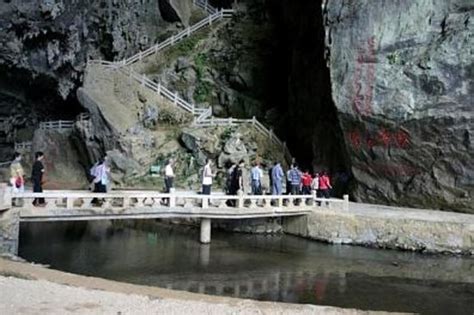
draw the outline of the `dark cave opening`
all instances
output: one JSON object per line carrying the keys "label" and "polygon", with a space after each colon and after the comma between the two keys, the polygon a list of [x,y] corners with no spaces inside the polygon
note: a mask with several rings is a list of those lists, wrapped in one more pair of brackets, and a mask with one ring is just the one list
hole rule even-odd
{"label": "dark cave opening", "polygon": [[13,68],[4,66],[0,68],[0,119],[8,121],[9,126],[0,136],[0,160],[3,161],[10,159],[15,149],[14,143],[28,142],[32,140],[35,131],[41,121],[58,120],[74,120],[77,115],[83,111],[73,90],[65,100],[58,93],[58,83],[56,79],[43,74],[34,74],[24,69]]}
{"label": "dark cave opening", "polygon": [[339,120],[337,110],[332,98],[330,73],[327,63],[327,52],[325,46],[325,33],[322,7],[319,2],[299,2],[286,0],[278,3],[266,3],[269,18],[274,27],[272,38],[273,45],[267,66],[268,72],[266,77],[270,78],[267,84],[266,103],[272,104],[278,108],[279,116],[277,123],[277,133],[286,140],[287,145],[301,168],[317,171],[326,170],[334,176],[344,178],[335,190],[347,191],[348,180],[351,176],[349,161],[344,146],[344,139]]}
{"label": "dark cave opening", "polygon": [[46,120],[57,120],[61,119],[66,120],[73,119],[82,111],[81,106],[76,97],[74,91],[71,91],[65,100],[59,95],[58,82],[56,78],[43,74],[33,74],[27,70],[15,68],[0,67],[0,93],[14,96],[18,101],[18,107],[12,107],[7,104],[2,104],[1,108],[8,109],[2,111],[2,115],[10,115],[19,112],[25,111],[37,121]]}

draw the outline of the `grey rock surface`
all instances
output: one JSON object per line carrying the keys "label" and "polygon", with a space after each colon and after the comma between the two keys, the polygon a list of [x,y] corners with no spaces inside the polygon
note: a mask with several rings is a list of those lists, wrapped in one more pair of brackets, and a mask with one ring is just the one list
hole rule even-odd
{"label": "grey rock surface", "polygon": [[[26,75],[35,78],[39,75],[44,75],[57,83],[57,93],[65,99],[80,82],[87,58],[112,60],[130,56],[156,42],[171,25],[163,19],[158,1],[84,1],[47,0],[46,1],[4,1],[0,8],[0,65],[11,71],[24,71]],[[189,19],[190,1],[182,0],[170,1],[180,17],[186,20]]]}
{"label": "grey rock surface", "polygon": [[331,75],[332,93],[345,139],[345,144],[356,182],[354,197],[358,200],[474,212],[474,53],[474,6],[471,1],[458,0],[448,1],[370,1],[362,0],[357,2],[331,1],[326,2],[326,39]]}

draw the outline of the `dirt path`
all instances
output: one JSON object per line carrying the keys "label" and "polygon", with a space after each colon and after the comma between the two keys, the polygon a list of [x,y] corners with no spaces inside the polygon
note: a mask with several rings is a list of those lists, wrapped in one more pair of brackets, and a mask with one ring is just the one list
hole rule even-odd
{"label": "dirt path", "polygon": [[229,314],[289,314],[293,315],[306,314],[375,314],[375,313],[341,308],[256,301],[205,295],[123,283],[97,278],[76,275],[49,269],[31,264],[0,259],[0,313],[5,315],[14,314],[65,314],[69,313],[80,314],[212,314],[220,315]]}

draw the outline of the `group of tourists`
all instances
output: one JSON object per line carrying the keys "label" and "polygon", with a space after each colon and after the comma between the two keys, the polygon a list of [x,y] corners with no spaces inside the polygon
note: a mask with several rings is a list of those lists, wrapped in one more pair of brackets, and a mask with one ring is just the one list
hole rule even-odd
{"label": "group of tourists", "polygon": [[[283,183],[286,183],[286,194],[291,195],[298,195],[302,194],[307,195],[314,193],[317,197],[329,198],[332,187],[329,176],[325,171],[311,175],[308,170],[300,171],[298,165],[294,162],[285,174],[280,163],[276,162],[268,171],[269,183],[269,189],[265,192],[262,185],[264,173],[259,162],[254,162],[250,170],[249,177],[250,194],[255,195],[260,195],[267,193],[274,195],[283,195]],[[245,160],[241,160],[237,163],[232,163],[227,170],[225,189],[226,194],[231,195],[237,195],[244,192],[246,186],[244,178],[245,164]],[[107,192],[107,186],[109,183],[110,173],[110,169],[105,159],[101,158],[94,164],[89,173],[94,192],[101,193]],[[17,193],[24,192],[25,178],[23,168],[21,164],[22,157],[20,153],[15,153],[14,158],[10,166],[11,177],[10,182],[13,188],[13,192]],[[32,169],[31,177],[33,186],[33,192],[43,192],[42,186],[44,181],[44,175],[45,169],[43,163],[44,153],[39,151],[35,153],[35,160]],[[201,193],[204,195],[210,195],[214,177],[217,175],[212,170],[213,164],[211,159],[207,159],[204,167],[202,171],[202,189]],[[165,192],[168,193],[172,192],[175,177],[174,166],[175,160],[169,159],[166,163],[164,170],[164,176]],[[44,198],[36,198],[33,202],[34,206],[44,207],[46,204]]]}
{"label": "group of tourists", "polygon": [[[275,195],[283,195],[283,184],[286,180],[286,194],[291,195],[309,195],[313,193],[318,197],[329,198],[332,187],[329,175],[324,171],[311,175],[307,169],[302,173],[294,162],[285,174],[281,165],[278,161],[268,171],[270,185],[268,193]],[[246,186],[244,178],[245,162],[243,159],[238,162],[234,162],[228,167],[226,176],[225,189],[225,193],[229,195],[238,195],[241,191],[243,194]],[[255,195],[261,195],[265,193],[262,184],[264,173],[259,162],[255,162],[250,170],[249,177],[250,194]],[[210,195],[213,179],[216,175],[212,169],[212,160],[208,158],[202,172],[202,188],[201,193],[205,195]],[[164,173],[165,192],[169,193],[173,187],[174,177],[175,175],[173,169],[174,163],[174,159],[169,159],[166,163]]]}

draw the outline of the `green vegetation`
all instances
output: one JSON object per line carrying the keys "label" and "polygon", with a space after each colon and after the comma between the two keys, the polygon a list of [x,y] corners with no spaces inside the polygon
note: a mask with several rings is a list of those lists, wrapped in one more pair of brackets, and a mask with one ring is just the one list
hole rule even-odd
{"label": "green vegetation", "polygon": [[400,53],[397,51],[387,55],[387,58],[390,65],[402,64],[401,63]]}
{"label": "green vegetation", "polygon": [[230,139],[231,135],[234,133],[235,129],[235,127],[229,126],[230,127],[225,127],[225,128],[221,134],[220,135],[220,139],[224,142],[225,142]]}
{"label": "green vegetation", "polygon": [[194,97],[195,101],[199,103],[206,102],[210,102],[210,100],[212,89],[212,84],[209,82],[204,80],[204,76],[208,63],[208,59],[207,55],[203,53],[198,53],[194,58],[195,67],[197,83],[194,93]]}
{"label": "green vegetation", "polygon": [[167,65],[182,56],[188,56],[192,54],[199,42],[207,36],[207,31],[204,29],[192,34],[191,36],[185,38],[178,43],[173,46],[167,48],[162,52],[157,55],[152,55],[153,60],[148,64],[144,70],[144,73],[148,75],[153,74],[159,73],[165,65]]}

